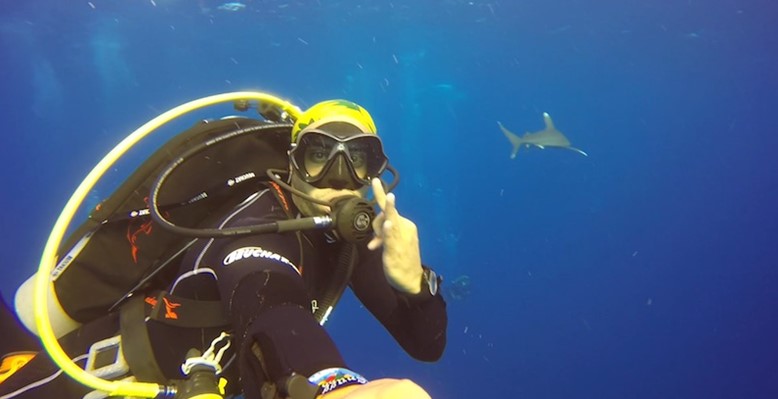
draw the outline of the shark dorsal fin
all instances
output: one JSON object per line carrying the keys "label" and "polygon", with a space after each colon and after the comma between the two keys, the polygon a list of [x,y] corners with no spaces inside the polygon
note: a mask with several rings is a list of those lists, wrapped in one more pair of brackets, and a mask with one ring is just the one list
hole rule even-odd
{"label": "shark dorsal fin", "polygon": [[545,124],[545,129],[548,130],[556,130],[553,122],[549,114],[545,112],[544,111],[543,116]]}

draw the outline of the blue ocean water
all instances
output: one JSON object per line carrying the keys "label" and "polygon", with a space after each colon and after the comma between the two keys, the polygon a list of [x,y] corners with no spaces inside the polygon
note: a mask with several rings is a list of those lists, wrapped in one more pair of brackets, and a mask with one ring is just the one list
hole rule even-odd
{"label": "blue ocean water", "polygon": [[[1,140],[5,163],[2,173],[2,296],[10,301],[17,286],[34,272],[50,228],[71,193],[96,162],[128,133],[162,112],[187,101],[226,91],[254,90],[274,93],[304,108],[327,98],[348,98],[365,106],[374,116],[392,162],[403,178],[397,191],[399,211],[419,225],[424,260],[445,275],[449,314],[449,343],[442,361],[429,365],[412,360],[352,297],[347,297],[328,325],[349,364],[370,378],[408,376],[427,388],[434,398],[773,398],[778,396],[778,244],[778,179],[776,113],[778,106],[778,34],[775,5],[767,1],[583,1],[577,0],[517,1],[306,1],[246,0],[233,12],[214,0],[59,1],[4,3],[0,23],[1,114],[5,127]],[[561,131],[589,157],[558,149],[522,149],[514,160],[496,121],[518,133],[543,129],[542,113],[548,111]],[[93,206],[165,138],[152,137],[124,160],[89,198]],[[469,277],[469,294],[454,296],[454,280]],[[220,117],[231,110],[218,108],[209,117]]]}

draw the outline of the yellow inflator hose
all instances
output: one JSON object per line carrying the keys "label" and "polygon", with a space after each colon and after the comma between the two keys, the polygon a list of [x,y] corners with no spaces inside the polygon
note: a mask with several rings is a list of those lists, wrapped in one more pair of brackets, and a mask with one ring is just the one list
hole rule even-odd
{"label": "yellow inflator hose", "polygon": [[301,111],[294,105],[271,95],[259,92],[234,92],[210,96],[189,102],[169,110],[148,122],[133,132],[112,149],[90,172],[73,193],[58,218],[51,232],[43,252],[35,281],[34,302],[35,321],[43,346],[55,363],[69,376],[80,383],[95,389],[106,392],[113,396],[123,396],[153,398],[162,392],[166,392],[167,388],[159,384],[121,381],[108,381],[87,373],[72,361],[59,345],[51,326],[48,312],[47,297],[51,282],[50,273],[57,261],[56,253],[71,221],[87,195],[96,183],[113,164],[134,145],[155,130],[174,119],[195,110],[220,103],[238,100],[255,100],[277,106],[296,120]]}

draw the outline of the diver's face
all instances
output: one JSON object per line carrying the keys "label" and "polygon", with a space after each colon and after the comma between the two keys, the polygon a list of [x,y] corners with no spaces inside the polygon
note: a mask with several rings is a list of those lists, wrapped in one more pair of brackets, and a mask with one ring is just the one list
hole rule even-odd
{"label": "diver's face", "polygon": [[[348,196],[352,196],[364,198],[367,193],[368,187],[366,186],[356,190],[325,188],[318,188],[307,183],[295,173],[292,173],[291,182],[292,187],[319,200],[330,202],[337,198]],[[329,206],[314,203],[298,196],[292,194],[292,200],[303,215],[307,217],[314,216],[320,216],[328,214],[331,210]]]}

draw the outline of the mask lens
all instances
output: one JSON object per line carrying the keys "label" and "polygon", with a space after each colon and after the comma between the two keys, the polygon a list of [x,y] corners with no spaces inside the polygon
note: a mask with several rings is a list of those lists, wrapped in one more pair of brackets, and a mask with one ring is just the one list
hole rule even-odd
{"label": "mask lens", "polygon": [[314,183],[332,178],[340,180],[346,179],[353,181],[352,185],[358,187],[369,183],[370,178],[379,176],[385,168],[388,162],[383,152],[381,141],[377,136],[358,136],[341,140],[326,133],[315,131],[303,133],[298,143],[291,153],[293,165],[303,176],[308,183]]}
{"label": "mask lens", "polygon": [[320,140],[312,139],[313,143],[304,147],[304,152],[303,154],[304,160],[303,164],[305,172],[312,177],[316,177],[320,175],[328,161],[332,152],[333,144],[325,141],[326,140]]}
{"label": "mask lens", "polygon": [[327,136],[318,134],[304,134],[301,138],[295,149],[291,153],[292,161],[295,168],[299,170],[308,181],[314,180],[321,175],[330,157],[335,140]]}
{"label": "mask lens", "polygon": [[386,155],[384,155],[380,139],[376,136],[360,136],[346,142],[349,153],[352,166],[356,175],[359,179],[366,180],[370,178],[379,176],[385,168],[387,163]]}

